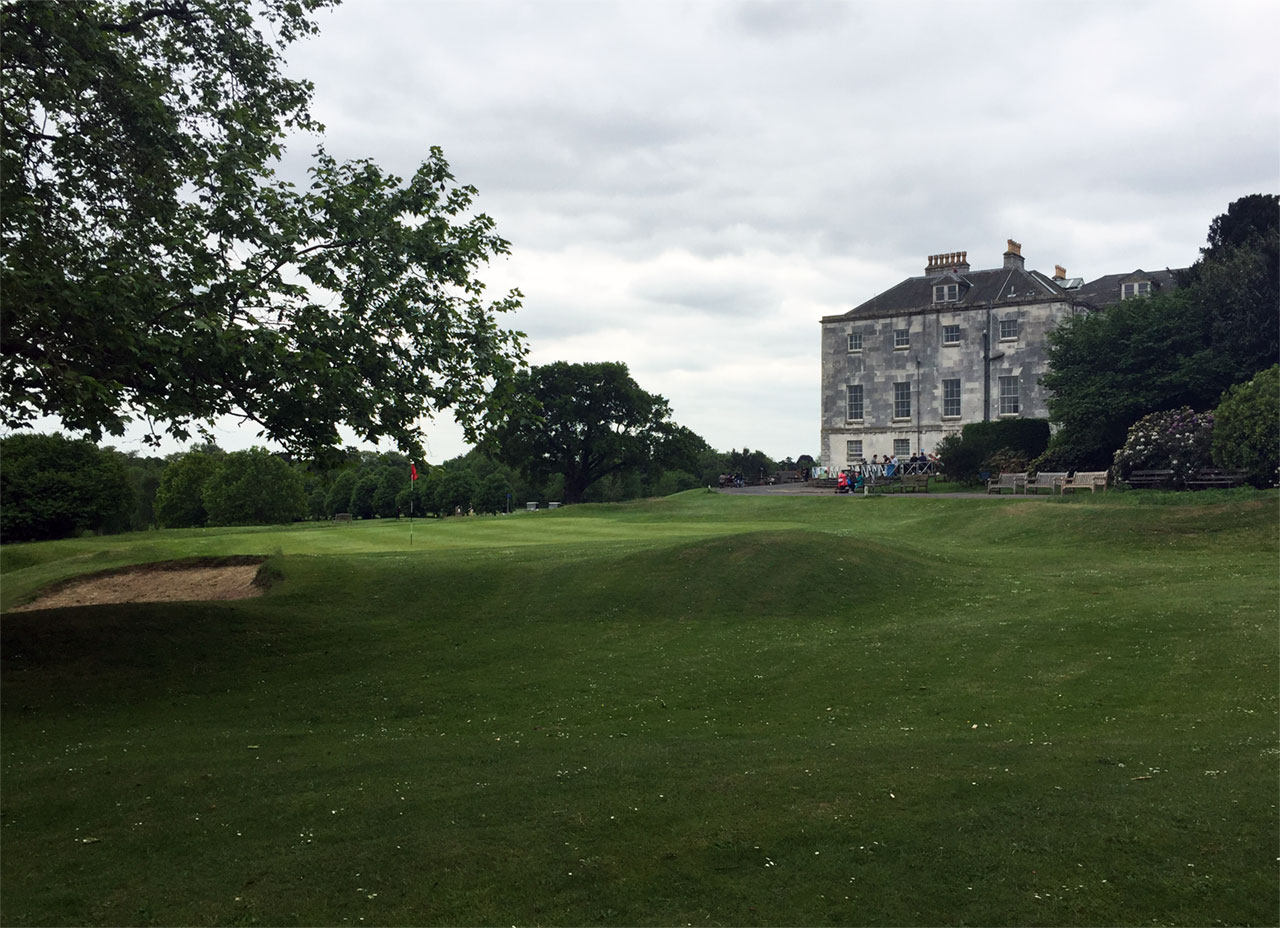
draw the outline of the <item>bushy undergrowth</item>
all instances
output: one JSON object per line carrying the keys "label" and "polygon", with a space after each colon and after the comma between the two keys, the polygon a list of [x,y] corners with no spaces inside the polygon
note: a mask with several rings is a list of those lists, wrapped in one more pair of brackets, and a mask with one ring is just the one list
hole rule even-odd
{"label": "bushy undergrowth", "polygon": [[1259,487],[1274,486],[1280,474],[1280,364],[1260,373],[1247,383],[1234,386],[1225,395],[1215,413],[1215,425],[1212,446],[1213,459],[1219,466],[1244,470],[1252,484]]}

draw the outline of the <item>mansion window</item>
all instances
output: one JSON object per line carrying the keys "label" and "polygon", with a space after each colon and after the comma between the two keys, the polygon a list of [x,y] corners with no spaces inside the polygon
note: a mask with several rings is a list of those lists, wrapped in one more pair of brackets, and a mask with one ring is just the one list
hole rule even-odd
{"label": "mansion window", "polygon": [[863,387],[860,385],[847,385],[847,407],[846,418],[850,420],[861,420],[864,418],[863,409]]}
{"label": "mansion window", "polygon": [[961,416],[961,379],[944,379],[942,383],[943,389],[943,409],[942,414],[944,418],[957,417]]}
{"label": "mansion window", "polygon": [[846,443],[846,461],[851,463],[860,461],[863,455],[863,444],[862,440],[848,440]]}
{"label": "mansion window", "polygon": [[959,285],[956,283],[940,284],[934,286],[934,303],[958,301],[959,297]]}
{"label": "mansion window", "polygon": [[942,340],[944,345],[953,345],[960,344],[962,338],[960,325],[943,325],[943,336]]}
{"label": "mansion window", "polygon": [[893,454],[900,457],[905,457],[910,455],[911,451],[909,439],[893,439]]}
{"label": "mansion window", "polygon": [[862,332],[854,332],[848,334],[848,351],[853,352],[861,351],[863,347],[862,342]]}
{"label": "mansion window", "polygon": [[1126,283],[1122,284],[1122,299],[1127,299],[1150,296],[1150,281],[1138,281],[1140,282]]}
{"label": "mansion window", "polygon": [[1020,410],[1018,377],[1014,376],[1000,376],[999,381],[999,415],[1018,415]]}
{"label": "mansion window", "polygon": [[1005,319],[999,321],[999,336],[1001,341],[1016,340],[1018,337],[1018,319]]}
{"label": "mansion window", "polygon": [[911,383],[893,383],[894,395],[893,419],[909,419],[911,415]]}
{"label": "mansion window", "polygon": [[895,350],[902,349],[910,348],[910,336],[909,329],[895,329],[893,335]]}

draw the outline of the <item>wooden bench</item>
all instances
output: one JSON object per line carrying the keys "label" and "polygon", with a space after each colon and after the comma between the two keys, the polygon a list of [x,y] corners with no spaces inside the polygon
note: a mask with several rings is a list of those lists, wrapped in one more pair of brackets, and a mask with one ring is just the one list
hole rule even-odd
{"label": "wooden bench", "polygon": [[1038,492],[1041,489],[1048,489],[1051,493],[1058,492],[1067,479],[1067,472],[1039,472],[1033,477],[1029,479],[1025,487],[1025,492],[1029,493],[1034,490]]}
{"label": "wooden bench", "polygon": [[1191,489],[1214,488],[1229,488],[1239,486],[1245,482],[1246,476],[1245,472],[1239,471],[1227,471],[1214,468],[1206,468],[1200,470],[1192,477],[1187,480],[1187,487]]}
{"label": "wooden bench", "polygon": [[998,478],[990,478],[987,483],[987,493],[994,492],[998,494],[1007,489],[1012,490],[1015,495],[1021,488],[1025,493],[1028,477],[1026,472],[1020,473],[1001,473]]}
{"label": "wooden bench", "polygon": [[1063,495],[1069,490],[1088,488],[1091,493],[1099,489],[1105,491],[1107,483],[1107,471],[1095,472],[1077,472],[1065,481],[1062,487]]}
{"label": "wooden bench", "polygon": [[1154,470],[1136,470],[1131,472],[1126,482],[1133,488],[1153,488],[1167,485],[1172,482],[1173,471],[1166,469],[1158,469]]}
{"label": "wooden bench", "polygon": [[929,478],[928,474],[920,473],[903,475],[900,485],[901,489],[904,493],[909,490],[913,492],[919,491],[928,492],[928,482]]}

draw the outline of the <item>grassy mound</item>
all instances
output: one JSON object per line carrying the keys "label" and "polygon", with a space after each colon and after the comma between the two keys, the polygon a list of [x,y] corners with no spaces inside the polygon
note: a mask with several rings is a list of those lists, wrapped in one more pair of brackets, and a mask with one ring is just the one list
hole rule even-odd
{"label": "grassy mound", "polygon": [[283,580],[260,599],[193,606],[143,604],[6,615],[0,621],[3,660],[4,792],[3,921],[8,924],[76,923],[697,924],[997,924],[1274,923],[1277,588],[1275,499],[1170,507],[948,500],[754,499],[693,492],[667,501],[417,525],[412,548],[404,522],[91,539],[2,550],[10,595],[107,562],[270,551]]}

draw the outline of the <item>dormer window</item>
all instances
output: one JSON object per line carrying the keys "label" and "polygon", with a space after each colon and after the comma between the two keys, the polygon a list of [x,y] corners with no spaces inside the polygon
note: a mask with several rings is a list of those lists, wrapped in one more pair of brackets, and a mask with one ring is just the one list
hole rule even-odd
{"label": "dormer window", "polygon": [[956,282],[955,283],[939,284],[934,286],[934,302],[937,303],[958,301],[959,297],[959,286]]}
{"label": "dormer window", "polygon": [[1139,281],[1135,282],[1127,283],[1122,284],[1122,300],[1149,296],[1151,291],[1151,285],[1149,281]]}

